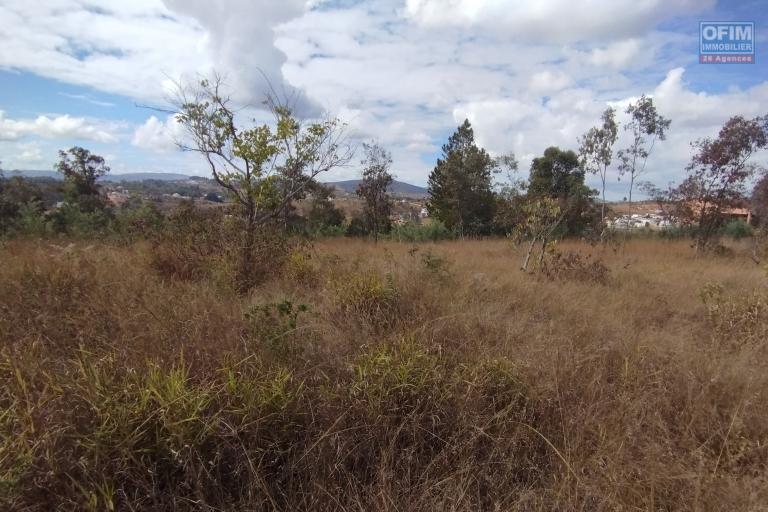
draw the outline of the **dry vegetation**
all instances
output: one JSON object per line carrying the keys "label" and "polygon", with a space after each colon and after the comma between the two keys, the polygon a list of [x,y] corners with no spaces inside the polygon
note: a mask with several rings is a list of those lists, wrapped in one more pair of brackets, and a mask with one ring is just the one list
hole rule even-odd
{"label": "dry vegetation", "polygon": [[566,271],[527,276],[518,270],[521,251],[502,241],[454,242],[418,245],[332,240],[297,249],[267,282],[242,298],[215,275],[167,275],[156,264],[158,248],[143,242],[125,246],[9,241],[0,250],[0,510],[457,510],[764,510],[768,501],[768,308],[767,275],[738,247],[727,257],[695,257],[686,242],[636,240],[616,249],[564,242]]}

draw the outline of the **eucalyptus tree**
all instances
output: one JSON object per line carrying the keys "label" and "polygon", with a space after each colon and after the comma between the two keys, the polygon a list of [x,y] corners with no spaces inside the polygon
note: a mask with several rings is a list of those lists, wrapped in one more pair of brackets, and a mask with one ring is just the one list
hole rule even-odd
{"label": "eucalyptus tree", "polygon": [[625,112],[629,116],[629,120],[623,127],[632,134],[629,146],[618,151],[617,156],[620,162],[618,170],[620,176],[629,175],[629,210],[631,215],[633,189],[636,179],[645,172],[647,160],[657,140],[664,141],[672,120],[665,118],[658,113],[652,99],[642,95],[637,102],[629,104]]}
{"label": "eucalyptus tree", "polygon": [[365,201],[363,213],[367,227],[374,236],[374,240],[378,241],[379,234],[388,230],[390,226],[390,217],[392,209],[392,200],[388,193],[388,189],[393,180],[390,170],[392,163],[391,153],[376,143],[363,143],[365,156],[361,163],[363,164],[362,179],[356,191],[357,195]]}
{"label": "eucalyptus tree", "polygon": [[605,217],[606,203],[605,192],[608,169],[611,164],[613,156],[613,146],[617,140],[618,128],[615,118],[615,109],[607,108],[601,116],[602,126],[592,128],[579,140],[580,144],[579,156],[582,168],[587,172],[598,175],[601,180],[601,195],[602,199],[601,214],[601,223],[605,226]]}

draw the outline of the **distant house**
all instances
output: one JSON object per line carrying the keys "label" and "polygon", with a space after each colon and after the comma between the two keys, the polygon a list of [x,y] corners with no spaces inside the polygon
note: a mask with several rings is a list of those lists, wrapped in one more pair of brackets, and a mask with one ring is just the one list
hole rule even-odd
{"label": "distant house", "polygon": [[125,205],[130,199],[130,195],[126,192],[118,190],[107,192],[107,199],[110,204],[116,207],[120,207]]}
{"label": "distant house", "polygon": [[[733,208],[726,208],[721,211],[723,216],[730,220],[742,220],[749,224],[752,222],[752,213],[749,208],[739,207]],[[697,216],[701,209],[700,202],[691,203],[691,209]]]}
{"label": "distant house", "polygon": [[422,207],[419,214],[419,217],[423,219],[429,217],[429,215],[428,211],[426,207]]}

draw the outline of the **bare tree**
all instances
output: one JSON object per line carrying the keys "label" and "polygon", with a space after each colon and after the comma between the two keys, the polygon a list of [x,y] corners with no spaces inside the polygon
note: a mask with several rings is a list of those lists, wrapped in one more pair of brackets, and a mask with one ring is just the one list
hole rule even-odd
{"label": "bare tree", "polygon": [[362,180],[356,191],[357,195],[364,199],[365,203],[364,210],[364,216],[369,228],[374,236],[374,241],[378,241],[379,233],[386,230],[389,226],[389,219],[392,208],[392,202],[387,190],[394,179],[389,171],[392,163],[391,153],[374,142],[369,144],[363,143],[365,157],[362,161],[363,167]]}
{"label": "bare tree", "polygon": [[249,286],[250,269],[254,261],[254,247],[257,231],[287,208],[291,203],[302,195],[319,174],[347,164],[352,157],[354,151],[346,141],[343,124],[331,117],[309,123],[294,116],[292,98],[279,98],[273,89],[263,103],[273,117],[273,124],[241,123],[231,98],[224,92],[225,84],[218,74],[210,79],[204,79],[192,84],[178,84],[173,102],[175,119],[185,128],[187,137],[177,142],[180,149],[201,154],[209,165],[214,180],[227,191],[244,222],[244,240],[242,249],[241,276],[245,287]]}
{"label": "bare tree", "polygon": [[642,95],[636,103],[630,103],[625,112],[630,116],[629,122],[625,124],[624,129],[631,132],[632,138],[629,146],[618,151],[617,155],[620,161],[618,170],[620,176],[629,175],[629,211],[631,215],[633,189],[637,178],[644,174],[647,160],[657,140],[665,140],[671,121],[659,115],[651,98]]}
{"label": "bare tree", "polygon": [[605,216],[606,204],[605,193],[607,174],[607,170],[611,163],[613,154],[612,148],[617,138],[618,129],[615,119],[615,109],[607,108],[600,117],[603,123],[601,127],[592,127],[580,140],[580,148],[579,153],[582,168],[587,172],[599,175],[602,183],[602,193],[601,222],[605,227]]}

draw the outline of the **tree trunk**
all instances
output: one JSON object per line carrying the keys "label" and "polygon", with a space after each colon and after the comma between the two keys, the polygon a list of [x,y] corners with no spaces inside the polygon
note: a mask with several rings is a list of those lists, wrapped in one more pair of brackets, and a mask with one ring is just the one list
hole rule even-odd
{"label": "tree trunk", "polygon": [[523,262],[521,266],[521,270],[523,271],[527,271],[527,269],[531,255],[533,251],[535,243],[537,239],[535,236],[531,241],[530,243]]}
{"label": "tree trunk", "polygon": [[241,293],[247,292],[253,285],[253,271],[256,221],[255,208],[248,206],[246,213],[246,226],[245,237],[243,243],[238,281],[238,288]]}
{"label": "tree trunk", "polygon": [[541,250],[540,251],[537,264],[539,269],[541,269],[543,262],[546,248],[547,244],[547,239],[545,236],[542,240]]}

